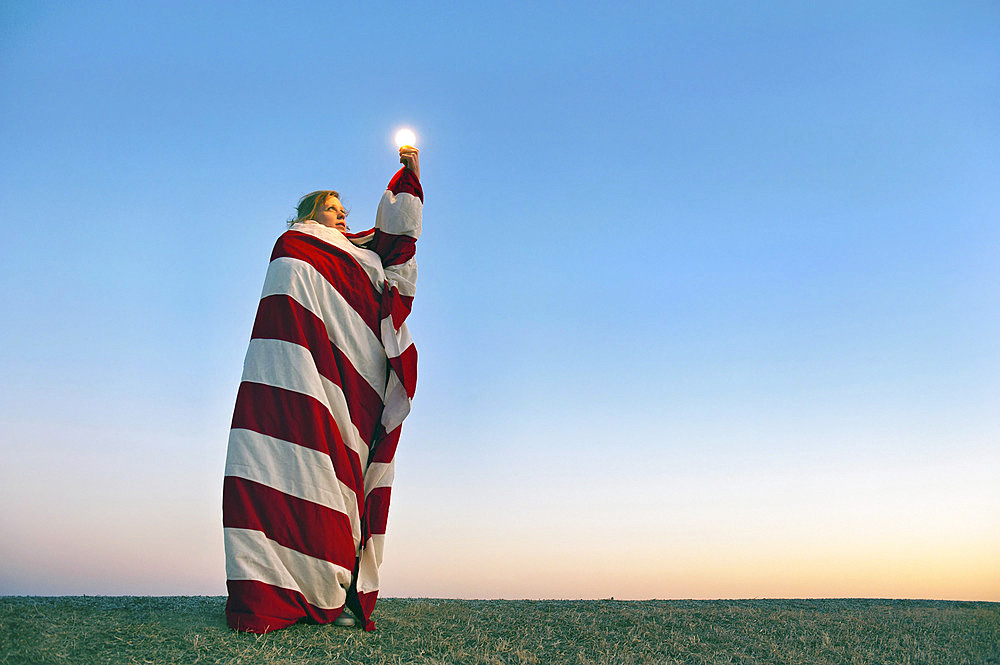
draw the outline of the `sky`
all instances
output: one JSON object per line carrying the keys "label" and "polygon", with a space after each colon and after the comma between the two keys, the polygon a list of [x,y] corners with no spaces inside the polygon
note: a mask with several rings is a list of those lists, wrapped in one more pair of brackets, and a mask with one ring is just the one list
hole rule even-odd
{"label": "sky", "polygon": [[392,134],[405,125],[417,132],[425,200],[417,299],[408,324],[420,354],[417,394],[399,446],[381,587],[382,596],[489,598],[621,598],[886,597],[1000,601],[1000,69],[1000,9],[994,2],[694,3],[354,3],[52,2],[5,2],[0,9],[0,281],[5,304],[0,331],[0,502],[0,594],[225,594],[220,494],[232,408],[270,250],[300,196],[321,187],[342,191],[355,230],[369,226],[384,185],[398,166]]}

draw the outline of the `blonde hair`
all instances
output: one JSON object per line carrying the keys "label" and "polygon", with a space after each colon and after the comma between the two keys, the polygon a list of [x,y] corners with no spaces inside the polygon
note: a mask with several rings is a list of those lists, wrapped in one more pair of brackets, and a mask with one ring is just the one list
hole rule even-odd
{"label": "blonde hair", "polygon": [[340,200],[340,193],[334,190],[318,190],[305,195],[299,199],[296,209],[296,217],[287,221],[289,227],[294,224],[302,221],[315,218],[314,216],[318,210],[326,201],[330,196]]}

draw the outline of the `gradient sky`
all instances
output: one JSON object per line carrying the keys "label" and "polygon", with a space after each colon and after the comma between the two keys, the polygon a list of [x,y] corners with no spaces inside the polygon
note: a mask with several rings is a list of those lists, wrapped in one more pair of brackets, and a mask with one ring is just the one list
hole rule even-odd
{"label": "gradient sky", "polygon": [[343,191],[354,229],[366,228],[395,163],[392,132],[404,124],[418,131],[426,198],[417,301],[409,323],[420,353],[419,387],[398,453],[381,593],[390,596],[561,598],[895,597],[1000,600],[1000,9],[994,2],[637,3],[629,10],[585,3],[387,4],[172,2],[5,2],[0,9],[0,211],[3,220],[0,415],[0,594],[224,594],[221,488],[229,422],[269,252],[299,196],[320,187]]}

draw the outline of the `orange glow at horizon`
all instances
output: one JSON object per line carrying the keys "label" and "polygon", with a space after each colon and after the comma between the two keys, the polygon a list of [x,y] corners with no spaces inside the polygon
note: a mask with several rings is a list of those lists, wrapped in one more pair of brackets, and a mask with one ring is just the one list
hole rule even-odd
{"label": "orange glow at horizon", "polygon": [[[492,598],[615,598],[620,600],[754,598],[910,598],[951,600],[1000,601],[1000,577],[995,573],[996,547],[982,546],[970,550],[960,546],[929,551],[896,552],[876,551],[833,552],[734,550],[723,551],[694,548],[669,554],[629,550],[619,545],[609,545],[605,551],[581,552],[572,548],[518,546],[514,544],[486,555],[482,549],[451,543],[447,560],[442,562],[438,547],[427,548],[427,559],[407,547],[407,556],[386,559],[384,594],[424,596],[431,587],[439,597]],[[419,580],[419,587],[410,588],[409,580]]]}

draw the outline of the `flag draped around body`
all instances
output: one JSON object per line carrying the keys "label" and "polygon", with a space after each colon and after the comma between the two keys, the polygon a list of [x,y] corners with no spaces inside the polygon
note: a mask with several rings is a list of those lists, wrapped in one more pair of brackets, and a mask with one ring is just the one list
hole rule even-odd
{"label": "flag draped around body", "polygon": [[239,387],[228,445],[223,494],[223,518],[228,596],[226,615],[230,628],[258,633],[284,628],[300,620],[321,623],[334,621],[347,606],[369,631],[377,595],[396,450],[402,421],[409,412],[416,381],[416,352],[405,322],[412,305],[416,282],[415,243],[420,234],[423,196],[419,181],[409,170],[399,169],[379,203],[374,229],[361,233],[344,233],[311,221],[293,224],[276,242],[268,268]]}

